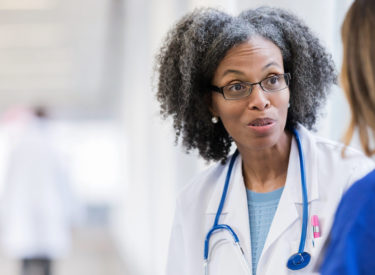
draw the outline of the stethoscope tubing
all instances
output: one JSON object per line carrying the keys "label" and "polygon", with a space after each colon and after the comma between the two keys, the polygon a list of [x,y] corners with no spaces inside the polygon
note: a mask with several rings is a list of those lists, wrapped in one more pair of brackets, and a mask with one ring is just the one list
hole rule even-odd
{"label": "stethoscope tubing", "polygon": [[[310,260],[310,255],[304,251],[305,244],[307,231],[308,217],[308,208],[307,193],[306,180],[304,159],[302,147],[298,131],[294,129],[292,131],[296,139],[299,155],[300,164],[301,182],[302,189],[303,209],[302,226],[300,243],[299,247],[298,252],[290,257],[287,264],[287,267],[294,270],[300,269],[306,266]],[[221,230],[225,230],[229,232],[232,236],[235,244],[241,249],[242,255],[245,255],[240,245],[238,236],[230,226],[225,224],[219,224],[219,220],[224,206],[228,190],[231,176],[234,164],[239,152],[240,151],[236,150],[231,159],[229,165],[226,177],[222,195],[212,228],[210,230],[207,234],[205,239],[204,250],[204,261],[205,271],[207,274],[209,251],[209,242],[211,237],[214,232]],[[299,263],[295,263],[296,259],[300,259],[303,261]],[[305,264],[300,264],[305,261],[304,259],[306,253],[307,255]],[[290,262],[294,263],[290,268]]]}
{"label": "stethoscope tubing", "polygon": [[295,136],[298,148],[300,164],[301,179],[303,206],[303,212],[302,227],[300,243],[298,252],[303,254],[305,245],[307,231],[308,219],[308,211],[307,194],[306,181],[305,168],[303,152],[299,134],[294,128],[293,130],[294,136]]}
{"label": "stethoscope tubing", "polygon": [[224,206],[227,193],[232,172],[234,163],[240,151],[236,150],[232,157],[228,168],[228,172],[226,176],[226,179],[223,192],[221,199],[216,215],[213,228],[214,227],[218,224],[220,216],[222,212]]}
{"label": "stethoscope tubing", "polygon": [[231,227],[227,225],[218,225],[219,219],[222,212],[226,197],[233,168],[234,163],[239,153],[237,149],[232,157],[229,165],[224,187],[221,199],[216,215],[215,219],[214,224],[211,229],[207,234],[205,239],[204,256],[204,260],[208,260],[209,248],[209,241],[211,236],[214,232],[218,230],[225,229],[229,231],[237,244],[239,242],[239,238]]}

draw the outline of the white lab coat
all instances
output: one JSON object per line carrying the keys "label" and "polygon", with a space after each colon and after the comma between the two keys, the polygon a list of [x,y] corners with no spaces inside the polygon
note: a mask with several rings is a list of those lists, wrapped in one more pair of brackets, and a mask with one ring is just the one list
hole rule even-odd
{"label": "white lab coat", "polygon": [[[293,254],[297,253],[301,235],[302,209],[302,198],[298,149],[295,139],[293,139],[290,153],[286,183],[260,257],[257,268],[257,275],[314,274],[314,267],[323,244],[329,233],[337,205],[346,189],[357,179],[361,177],[374,168],[374,163],[359,152],[350,148],[346,150],[347,158],[341,159],[342,145],[313,135],[300,125],[299,130],[305,159],[308,199],[309,220],[305,250],[311,254],[311,263],[306,267],[298,271],[292,271],[286,268],[287,259]],[[204,240],[207,233],[212,227],[221,197],[229,162],[225,165],[217,164],[197,177],[183,189],[177,201],[174,223],[172,231],[167,269],[167,275],[195,275],[204,274],[203,261]],[[251,269],[251,252],[249,223],[246,191],[242,174],[241,156],[239,155],[235,162],[225,204],[220,218],[219,223],[230,225],[237,234]],[[225,232],[220,232],[212,235],[210,242],[210,274],[218,275],[231,274],[239,275],[243,273],[239,258],[233,249],[231,236]],[[321,238],[315,240],[315,246],[312,245],[311,215],[318,215],[320,223]],[[226,238],[231,241],[222,241]]]}
{"label": "white lab coat", "polygon": [[5,178],[5,186],[1,200],[1,242],[7,253],[12,257],[21,258],[46,257],[51,259],[63,256],[68,250],[70,245],[72,208],[73,202],[67,179],[66,171],[63,167],[58,154],[51,144],[46,123],[33,119],[11,149],[8,168]]}

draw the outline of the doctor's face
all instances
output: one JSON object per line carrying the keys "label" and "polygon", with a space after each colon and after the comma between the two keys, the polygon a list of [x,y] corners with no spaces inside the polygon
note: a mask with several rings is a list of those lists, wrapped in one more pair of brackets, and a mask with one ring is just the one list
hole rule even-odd
{"label": "doctor's face", "polygon": [[[253,87],[250,95],[233,100],[224,98],[223,94],[216,92],[212,92],[212,104],[210,109],[213,115],[219,117],[228,133],[235,141],[239,149],[261,150],[275,146],[286,136],[285,129],[288,109],[289,95],[289,90],[287,86],[283,85],[283,89],[276,91],[264,91],[260,85],[256,83]],[[275,87],[281,80],[285,82],[285,78],[271,77],[284,74],[284,69],[282,55],[280,49],[272,42],[264,38],[257,36],[244,43],[236,46],[229,50],[217,68],[212,81],[212,85],[219,87],[227,86],[226,91],[228,94],[235,93],[243,87],[240,83],[246,82],[251,83],[263,82],[261,84],[265,89]],[[239,85],[226,86],[237,83]]]}

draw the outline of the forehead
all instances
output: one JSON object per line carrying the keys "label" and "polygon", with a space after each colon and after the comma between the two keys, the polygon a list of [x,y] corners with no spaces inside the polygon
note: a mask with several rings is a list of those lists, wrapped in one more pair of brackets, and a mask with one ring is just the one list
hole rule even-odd
{"label": "forehead", "polygon": [[266,62],[273,62],[278,64],[282,66],[283,64],[282,54],[280,48],[271,41],[267,39],[260,36],[256,36],[243,43],[237,45],[228,50],[226,54],[222,60],[219,64],[218,68],[223,67],[241,65],[255,65],[262,66],[262,63]]}

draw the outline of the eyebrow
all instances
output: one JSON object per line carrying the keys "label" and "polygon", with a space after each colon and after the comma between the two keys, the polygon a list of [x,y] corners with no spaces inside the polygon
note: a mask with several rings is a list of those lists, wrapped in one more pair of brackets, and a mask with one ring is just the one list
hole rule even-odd
{"label": "eyebrow", "polygon": [[[239,75],[246,75],[241,71],[230,69],[228,70],[227,70],[223,73],[223,77],[224,76],[228,74],[232,74],[231,73]],[[272,66],[276,66],[280,68],[282,67],[277,63],[275,62],[271,62],[269,63],[262,68],[262,72],[263,71]]]}
{"label": "eyebrow", "polygon": [[281,66],[276,62],[271,62],[269,63],[263,67],[262,71],[263,69],[263,71],[272,66],[273,66],[273,65],[278,67],[281,68]]}
{"label": "eyebrow", "polygon": [[224,76],[228,74],[231,74],[232,73],[240,75],[244,75],[244,73],[240,71],[231,69],[227,70],[223,73],[223,77]]}

